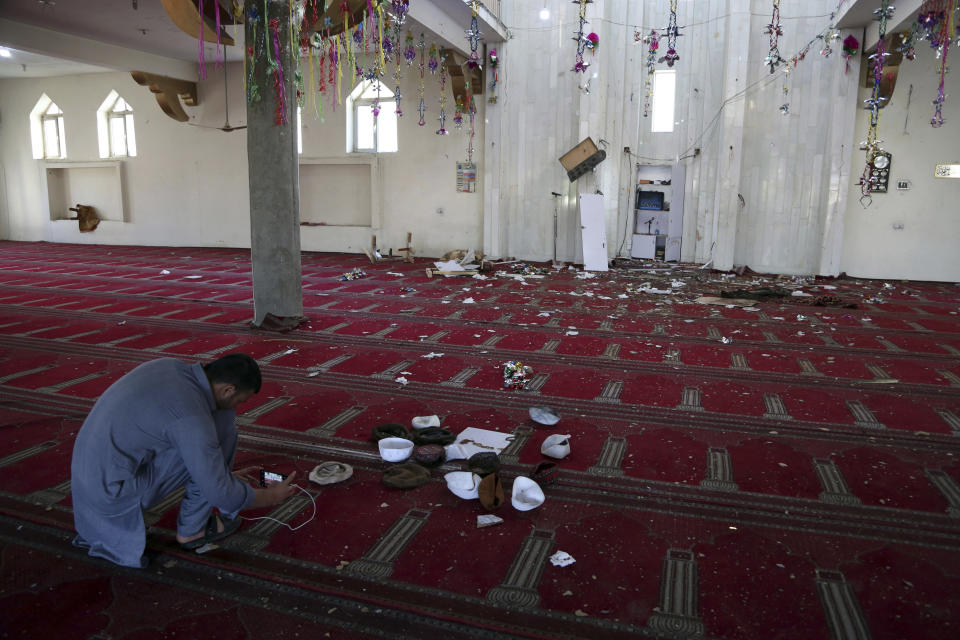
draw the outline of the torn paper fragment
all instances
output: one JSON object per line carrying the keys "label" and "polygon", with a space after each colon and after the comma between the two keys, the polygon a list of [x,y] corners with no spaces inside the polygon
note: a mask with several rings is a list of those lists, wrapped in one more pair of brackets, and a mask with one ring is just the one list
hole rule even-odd
{"label": "torn paper fragment", "polygon": [[401,278],[404,274],[396,272],[389,272],[389,271],[385,273],[388,275],[401,276]]}
{"label": "torn paper fragment", "polygon": [[406,378],[402,376],[397,376],[399,377],[395,378],[395,382],[399,383],[403,385],[407,385],[409,381]]}
{"label": "torn paper fragment", "polygon": [[430,353],[423,355],[419,356],[422,358],[430,359],[442,357],[445,353],[440,353],[430,352]]}
{"label": "torn paper fragment", "polygon": [[579,335],[579,332],[575,330],[567,330],[564,335],[569,336],[574,336]]}
{"label": "torn paper fragment", "polygon": [[477,515],[477,528],[482,528],[499,524],[503,522],[503,519],[495,515],[491,514],[486,514],[482,515]]}
{"label": "torn paper fragment", "polygon": [[575,560],[569,553],[562,551],[558,551],[549,557],[551,562],[554,566],[564,567],[574,564]]}
{"label": "torn paper fragment", "polygon": [[468,297],[462,300],[463,305],[464,304],[474,304],[475,302],[473,298],[472,297]]}
{"label": "torn paper fragment", "polygon": [[171,272],[168,270],[164,269],[159,273],[162,275],[169,275]]}
{"label": "torn paper fragment", "polygon": [[807,293],[800,290],[794,290],[791,294],[792,297],[813,297],[812,294]]}
{"label": "torn paper fragment", "polygon": [[203,277],[200,275],[190,275],[183,277],[186,279],[199,279]]}
{"label": "torn paper fragment", "polygon": [[462,271],[465,269],[455,260],[433,262],[435,266],[438,270],[445,271]]}

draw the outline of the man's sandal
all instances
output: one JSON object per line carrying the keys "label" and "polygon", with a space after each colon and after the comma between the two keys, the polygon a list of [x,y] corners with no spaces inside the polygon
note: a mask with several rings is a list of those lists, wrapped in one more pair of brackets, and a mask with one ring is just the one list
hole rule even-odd
{"label": "man's sandal", "polygon": [[[206,525],[205,534],[201,537],[187,542],[181,543],[181,547],[186,550],[194,550],[202,547],[207,544],[227,537],[235,532],[242,525],[242,520],[239,516],[231,520],[225,518],[221,515],[217,514],[211,514]],[[223,523],[223,531],[218,531],[218,521]]]}

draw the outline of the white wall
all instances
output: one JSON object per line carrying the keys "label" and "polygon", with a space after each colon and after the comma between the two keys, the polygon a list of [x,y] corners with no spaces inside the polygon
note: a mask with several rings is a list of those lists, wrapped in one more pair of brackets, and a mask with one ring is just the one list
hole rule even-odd
{"label": "white wall", "polygon": [[[207,79],[198,83],[200,105],[186,108],[191,123],[178,123],[163,114],[149,90],[136,84],[127,73],[109,73],[64,77],[0,81],[0,161],[5,179],[6,195],[0,214],[0,237],[17,240],[183,246],[250,246],[246,130],[220,131],[225,121],[223,72],[209,65]],[[405,247],[407,230],[414,233],[413,244],[419,256],[438,256],[454,248],[482,248],[482,179],[475,194],[456,193],[456,161],[466,159],[468,125],[458,132],[453,125],[454,101],[449,78],[447,85],[447,136],[437,136],[439,109],[439,75],[426,75],[427,126],[418,127],[418,73],[415,66],[406,68],[401,87],[404,114],[399,125],[400,153],[366,157],[379,169],[373,197],[380,205],[381,228],[303,227],[302,249],[357,252],[369,244],[371,233],[376,233],[381,249]],[[138,156],[122,161],[128,223],[104,221],[95,232],[80,234],[75,222],[45,220],[39,162],[30,156],[28,114],[42,93],[49,95],[65,112],[68,161],[98,161],[95,112],[111,88],[119,91],[135,111]],[[345,105],[334,108],[326,101],[323,122],[304,109],[304,159],[346,160]],[[241,64],[228,64],[231,126],[246,123]],[[484,102],[479,100],[474,161],[483,165]],[[371,194],[358,194],[366,207]]]}
{"label": "white wall", "polygon": [[[947,99],[943,107],[944,126],[932,128],[930,122],[934,112],[931,102],[937,95],[939,64],[927,42],[920,42],[916,48],[917,57],[914,61],[904,60],[900,66],[896,86],[890,103],[881,110],[878,129],[883,148],[892,154],[890,189],[887,194],[874,194],[868,207],[862,206],[860,187],[851,183],[844,221],[845,228],[841,269],[849,275],[861,277],[948,281],[960,281],[960,179],[933,178],[936,163],[960,163],[960,94],[956,72],[946,76]],[[866,139],[869,112],[861,109],[856,121],[857,141]],[[865,152],[856,151],[853,160],[854,183],[858,180],[865,163]],[[909,191],[898,191],[895,184],[899,179],[911,182]],[[948,59],[956,69],[958,52],[954,47]],[[868,98],[872,90],[860,88],[860,100]],[[892,228],[897,223],[904,225],[902,231]]]}
{"label": "white wall", "polygon": [[[653,134],[643,115],[646,44],[634,41],[634,30],[665,29],[668,3],[658,0],[597,0],[587,6],[588,29],[598,33],[601,41],[587,74],[573,73],[578,5],[564,0],[547,0],[551,21],[537,19],[542,3],[504,3],[502,18],[512,37],[497,46],[501,62],[497,104],[479,96],[474,158],[480,168],[477,194],[456,193],[455,163],[466,159],[467,133],[453,129],[453,94],[448,85],[447,137],[436,137],[439,91],[436,75],[426,77],[427,127],[417,127],[417,66],[405,67],[399,153],[349,159],[372,164],[370,206],[373,227],[304,227],[303,249],[358,252],[375,232],[381,249],[402,247],[410,230],[419,256],[437,256],[451,249],[471,247],[498,256],[547,261],[554,253],[554,206],[558,205],[557,249],[560,260],[580,260],[576,194],[603,191],[610,256],[630,254],[623,232],[630,221],[635,163],[682,164],[686,170],[682,259],[728,268],[740,264],[765,272],[960,280],[956,243],[960,219],[946,208],[957,200],[960,180],[933,180],[933,163],[956,160],[960,106],[948,96],[943,129],[933,130],[928,125],[938,78],[930,50],[918,46],[919,60],[903,63],[893,102],[881,115],[881,135],[893,156],[894,177],[912,180],[912,190],[875,196],[870,209],[861,208],[857,184],[864,156],[856,147],[867,131],[861,101],[870,91],[859,87],[860,56],[846,74],[838,40],[831,58],[820,57],[818,40],[786,81],[765,68],[770,0],[681,0],[677,107],[675,132]],[[0,205],[0,234],[10,238],[68,241],[249,246],[245,134],[194,128],[162,116],[150,93],[122,73],[78,77],[0,82],[0,156],[7,198]],[[136,109],[139,157],[125,163],[128,224],[105,222],[96,232],[80,236],[72,226],[42,219],[37,161],[31,160],[26,115],[45,90],[67,113],[67,146],[71,159],[96,160],[94,112],[109,89],[117,89]],[[782,0],[781,55],[790,58],[827,26],[837,0]],[[324,104],[324,123],[304,117],[304,162],[337,163],[347,159],[344,108]],[[571,184],[557,159],[589,135],[608,155],[595,171]],[[209,80],[200,83],[201,106],[188,110],[198,124],[223,125],[222,75],[211,68]],[[239,68],[230,68],[231,125],[245,120]],[[906,135],[906,92],[914,85]],[[782,116],[778,107],[789,100],[790,112]],[[948,75],[948,92],[957,79]]]}
{"label": "white wall", "polygon": [[[245,137],[242,132],[227,133],[177,122],[162,113],[149,89],[137,85],[127,73],[104,73],[51,78],[0,80],[0,111],[4,114],[0,131],[0,158],[6,175],[9,239],[116,244],[230,246],[249,246]],[[75,222],[45,220],[41,184],[41,161],[31,158],[28,115],[42,92],[51,97],[64,112],[68,162],[98,161],[96,111],[110,90],[116,90],[134,109],[138,157],[123,160],[127,222],[103,221],[95,232],[80,234]],[[213,80],[199,85],[200,106],[189,111],[196,117],[194,123],[221,127],[223,110],[222,81]],[[237,104],[237,111],[242,113],[242,102]]]}

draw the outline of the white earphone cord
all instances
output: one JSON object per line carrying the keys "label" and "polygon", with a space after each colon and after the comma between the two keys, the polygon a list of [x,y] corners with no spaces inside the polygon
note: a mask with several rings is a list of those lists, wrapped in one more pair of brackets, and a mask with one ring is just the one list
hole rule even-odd
{"label": "white earphone cord", "polygon": [[296,527],[292,527],[288,524],[275,518],[269,516],[255,517],[250,518],[241,516],[244,520],[252,521],[259,520],[269,520],[285,526],[292,531],[296,531],[310,522],[316,517],[316,503],[314,497],[300,485],[292,484],[290,486],[296,487],[310,499],[313,506],[313,511],[310,518]]}

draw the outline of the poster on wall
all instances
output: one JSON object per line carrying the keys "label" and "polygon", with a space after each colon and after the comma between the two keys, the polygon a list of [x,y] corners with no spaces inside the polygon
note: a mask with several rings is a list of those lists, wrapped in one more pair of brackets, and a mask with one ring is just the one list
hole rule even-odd
{"label": "poster on wall", "polygon": [[937,164],[935,170],[935,178],[960,178],[960,164]]}
{"label": "poster on wall", "polygon": [[457,162],[457,192],[472,193],[476,192],[476,163],[470,162]]}

